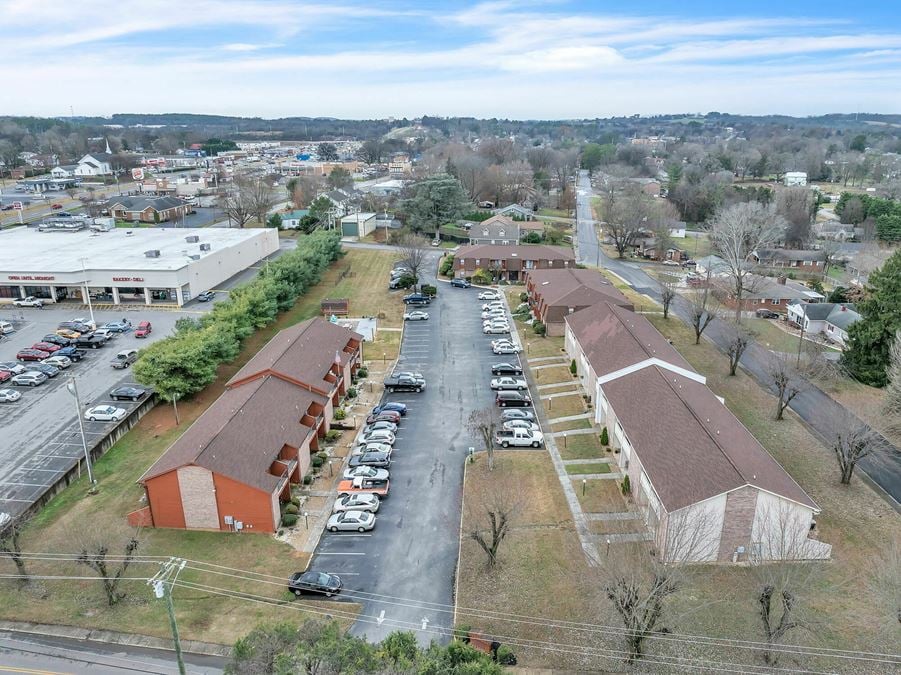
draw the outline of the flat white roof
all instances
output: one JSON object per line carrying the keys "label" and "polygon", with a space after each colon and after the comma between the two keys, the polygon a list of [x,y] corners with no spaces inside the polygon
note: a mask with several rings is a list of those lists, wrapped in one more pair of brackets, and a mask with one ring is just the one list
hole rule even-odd
{"label": "flat white roof", "polygon": [[354,223],[360,221],[365,221],[376,217],[378,215],[376,213],[368,212],[360,212],[362,213],[349,214],[341,218],[342,222]]}
{"label": "flat white roof", "polygon": [[[16,227],[0,231],[0,272],[14,271],[19,272],[60,273],[82,271],[82,258],[86,269],[122,270],[171,271],[180,269],[193,262],[187,254],[205,256],[216,255],[220,250],[266,236],[266,229],[190,228],[119,228],[94,235],[86,229],[76,232],[39,232],[37,228]],[[147,250],[160,250],[160,256],[156,258],[145,257]],[[211,251],[200,251],[200,243],[210,243]],[[185,238],[193,235],[199,238],[198,242],[188,243]]]}

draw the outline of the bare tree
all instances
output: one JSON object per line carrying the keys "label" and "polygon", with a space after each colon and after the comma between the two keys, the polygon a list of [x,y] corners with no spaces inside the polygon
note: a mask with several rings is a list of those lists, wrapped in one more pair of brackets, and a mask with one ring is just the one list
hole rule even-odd
{"label": "bare tree", "polygon": [[132,561],[139,546],[139,541],[136,536],[131,536],[126,542],[124,548],[124,556],[110,556],[110,545],[107,533],[95,533],[90,539],[83,544],[77,558],[77,562],[88,567],[96,572],[101,578],[109,606],[114,606],[124,598],[126,594],[118,590],[120,582]]}
{"label": "bare tree", "polygon": [[776,392],[777,402],[775,420],[782,420],[785,410],[794,398],[809,385],[804,375],[811,373],[812,369],[801,362],[800,355],[789,354],[781,352],[772,352],[766,365],[766,372],[769,380]]}
{"label": "bare tree", "polygon": [[738,324],[741,319],[742,301],[747,290],[753,290],[754,281],[760,278],[753,274],[754,266],[750,259],[753,253],[776,243],[785,231],[785,221],[777,214],[772,206],[765,206],[755,201],[731,205],[716,212],[712,221],[710,229],[710,239],[712,248],[724,262],[730,283],[730,291],[736,302],[735,319]]}
{"label": "bare tree", "polygon": [[242,229],[254,216],[256,205],[253,198],[251,183],[252,179],[237,176],[224,196],[220,198],[220,206],[227,216],[230,228],[233,224]]}
{"label": "bare tree", "polygon": [[612,186],[602,200],[599,214],[604,222],[603,231],[611,237],[620,258],[624,257],[625,251],[643,231],[655,229],[658,213],[652,198],[635,185],[630,183],[619,192]]}
{"label": "bare tree", "polygon": [[238,190],[246,191],[247,199],[251,210],[258,223],[265,224],[266,218],[269,211],[276,203],[276,199],[271,180],[267,177],[261,176],[253,176],[255,177],[242,178],[238,180],[237,186]]}
{"label": "bare tree", "polygon": [[468,500],[466,520],[469,538],[476,542],[486,555],[488,568],[498,565],[498,552],[517,516],[520,509],[520,494],[515,485],[508,484],[505,480],[492,479],[487,489]]}
{"label": "bare tree", "polygon": [[824,255],[824,261],[823,278],[826,279],[830,267],[836,264],[841,248],[841,243],[833,239],[823,239],[818,242],[820,249]]}
{"label": "bare tree", "polygon": [[729,360],[729,376],[735,376],[742,356],[753,339],[753,332],[742,324],[732,321],[724,324],[724,332],[727,338],[726,349],[726,353]]}
{"label": "bare tree", "polygon": [[848,418],[846,423],[842,425],[843,430],[836,434],[832,447],[839,465],[841,477],[840,482],[846,485],[850,483],[855,467],[860,460],[874,452],[878,443],[878,436],[869,428]]}
{"label": "bare tree", "polygon": [[401,260],[406,264],[410,273],[414,278],[414,284],[418,285],[427,258],[427,254],[429,243],[427,239],[419,235],[408,233],[403,235],[398,242],[398,246],[403,256]]}
{"label": "bare tree", "polygon": [[467,420],[466,425],[468,431],[472,436],[480,438],[484,444],[488,459],[488,467],[490,471],[494,469],[494,439],[497,428],[497,419],[495,410],[491,407],[481,409],[472,411]]}
{"label": "bare tree", "polygon": [[885,389],[882,411],[885,417],[886,428],[892,433],[901,433],[901,329],[896,334],[889,351],[889,363],[887,367],[887,375],[888,383]]}
{"label": "bare tree", "polygon": [[12,561],[16,568],[19,577],[18,581],[20,585],[25,585],[28,581],[29,577],[23,557],[20,545],[20,539],[21,529],[19,523],[13,522],[5,527],[0,534],[0,557],[7,557]]}
{"label": "bare tree", "polygon": [[672,301],[676,298],[676,292],[673,284],[667,282],[662,284],[661,289],[661,302],[663,310],[663,318],[667,320]]}
{"label": "bare tree", "polygon": [[689,306],[689,320],[695,334],[695,345],[699,344],[702,335],[706,329],[719,315],[719,309],[709,287],[709,271],[708,274],[708,280],[703,289],[698,289],[689,294],[688,298]]}
{"label": "bare tree", "polygon": [[816,206],[812,191],[806,187],[797,186],[779,190],[776,195],[776,212],[784,218],[788,225],[785,234],[786,245],[801,247],[809,240],[811,224],[815,211]]}

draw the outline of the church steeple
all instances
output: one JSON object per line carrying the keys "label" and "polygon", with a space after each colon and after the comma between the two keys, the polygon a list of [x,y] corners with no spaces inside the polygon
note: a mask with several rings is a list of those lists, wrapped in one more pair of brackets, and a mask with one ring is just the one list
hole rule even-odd
{"label": "church steeple", "polygon": [[106,142],[105,152],[108,154],[112,154],[112,153],[107,137]]}

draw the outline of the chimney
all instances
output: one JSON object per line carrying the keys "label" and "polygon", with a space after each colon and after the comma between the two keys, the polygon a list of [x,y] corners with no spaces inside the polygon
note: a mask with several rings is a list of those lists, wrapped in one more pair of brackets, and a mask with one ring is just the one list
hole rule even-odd
{"label": "chimney", "polygon": [[787,280],[787,276],[779,276],[777,279],[777,283],[781,285],[786,285]]}

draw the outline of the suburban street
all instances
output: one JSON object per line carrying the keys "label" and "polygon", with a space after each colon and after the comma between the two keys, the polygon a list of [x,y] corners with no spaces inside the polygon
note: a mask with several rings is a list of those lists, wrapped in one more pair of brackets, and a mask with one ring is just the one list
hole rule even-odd
{"label": "suburban street", "polygon": [[[365,534],[324,533],[310,568],[340,575],[345,583],[344,599],[362,604],[361,616],[351,631],[376,642],[394,630],[413,630],[424,646],[434,639],[445,641],[446,630],[452,627],[453,588],[458,549],[463,467],[469,448],[476,445],[465,430],[470,411],[492,405],[493,395],[487,384],[490,364],[499,360],[488,348],[491,337],[482,333],[477,288],[459,289],[440,282],[438,299],[424,309],[431,315],[428,321],[406,323],[397,370],[421,371],[428,382],[425,392],[388,394],[384,400],[405,402],[409,409],[399,428],[391,469],[391,491],[378,512],[375,530]],[[437,253],[430,253],[426,283],[434,283],[434,269],[438,259]]]}
{"label": "suburban street", "polygon": [[[577,193],[577,261],[584,264],[601,266],[618,275],[636,291],[660,301],[660,284],[643,271],[640,265],[610,258],[601,249],[597,236],[591,206],[592,187],[587,171],[580,171]],[[826,445],[830,445],[837,433],[848,428],[849,424],[866,425],[816,386],[810,385],[792,400],[790,407]],[[901,452],[883,437],[877,434],[884,450],[865,457],[858,463],[858,468],[893,500],[896,508],[901,501]],[[767,382],[766,369],[767,349],[753,341],[741,358],[740,365],[767,390],[773,390]],[[714,320],[704,332],[704,337],[723,349],[727,338],[721,323]],[[682,320],[689,324],[689,303],[678,294],[670,310]],[[825,460],[834,461],[829,455]]]}

